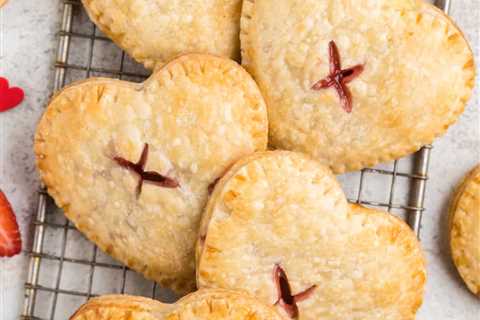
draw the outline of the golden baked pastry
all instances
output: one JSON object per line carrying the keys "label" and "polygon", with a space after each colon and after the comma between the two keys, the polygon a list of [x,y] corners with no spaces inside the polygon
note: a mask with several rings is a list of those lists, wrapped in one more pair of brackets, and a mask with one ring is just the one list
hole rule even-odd
{"label": "golden baked pastry", "polygon": [[479,165],[469,173],[459,187],[450,208],[449,220],[450,238],[450,243],[453,260],[461,276],[470,290],[475,294],[480,297],[480,165]]}
{"label": "golden baked pastry", "polygon": [[472,52],[462,33],[444,13],[425,1],[415,0],[288,0],[251,0],[244,3],[241,21],[241,42],[243,63],[257,81],[266,101],[269,114],[271,146],[278,148],[306,152],[338,173],[355,170],[401,157],[417,150],[444,132],[461,114],[472,92],[475,70]]}
{"label": "golden baked pastry", "polygon": [[132,56],[136,60],[144,64],[146,68],[151,69],[168,61],[180,54],[191,53],[208,53],[236,59],[240,57],[239,25],[242,4],[242,0],[181,0],[177,1],[161,0],[81,0],[94,23],[119,46]]}
{"label": "golden baked pastry", "polygon": [[328,168],[302,154],[285,151],[273,151],[256,154],[241,160],[221,179],[208,203],[202,220],[197,247],[197,286],[202,287],[215,287],[248,291],[270,305],[276,305],[278,310],[288,317],[308,320],[355,319],[402,320],[413,319],[422,301],[425,279],[425,263],[420,245],[412,231],[404,222],[389,214],[355,205],[349,205],[338,183]]}
{"label": "golden baked pastry", "polygon": [[109,79],[92,79],[77,83],[65,89],[52,99],[38,126],[35,139],[35,150],[38,168],[49,193],[77,228],[102,249],[131,268],[160,283],[181,293],[190,291],[195,287],[194,249],[201,213],[207,200],[209,187],[236,160],[257,150],[265,150],[267,142],[267,114],[265,104],[255,83],[248,73],[232,60],[207,55],[191,54],[176,59],[156,71],[143,85]]}
{"label": "golden baked pastry", "polygon": [[109,295],[92,299],[78,310],[69,320],[178,320],[182,319],[189,320],[280,320],[284,319],[270,306],[265,305],[254,298],[249,296],[245,293],[225,290],[213,289],[201,290],[191,294],[180,300],[174,304],[166,304],[147,298],[123,295]]}

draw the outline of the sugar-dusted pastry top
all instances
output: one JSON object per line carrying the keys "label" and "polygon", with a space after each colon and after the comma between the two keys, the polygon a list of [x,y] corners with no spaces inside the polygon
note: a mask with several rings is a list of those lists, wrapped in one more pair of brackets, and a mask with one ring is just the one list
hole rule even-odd
{"label": "sugar-dusted pastry top", "polygon": [[420,246],[414,234],[404,222],[386,213],[349,204],[331,171],[303,154],[284,151],[275,151],[257,154],[240,160],[220,181],[210,199],[203,216],[197,247],[197,283],[199,287],[214,287],[245,290],[274,306],[286,316],[305,320],[354,319],[402,320],[413,319],[422,301],[425,278],[425,263]]}
{"label": "sugar-dusted pastry top", "polygon": [[455,264],[461,276],[470,290],[475,294],[480,297],[480,164],[468,174],[458,189],[450,208],[450,243],[452,256]]}
{"label": "sugar-dusted pastry top", "polygon": [[109,254],[149,278],[182,293],[194,289],[194,248],[201,212],[207,200],[209,186],[236,160],[257,150],[265,150],[267,142],[267,121],[266,108],[257,86],[245,70],[231,60],[207,55],[190,54],[176,59],[157,71],[143,85],[108,79],[92,79],[77,83],[65,89],[52,99],[38,126],[35,141],[35,150],[38,168],[49,193],[77,228]]}
{"label": "sugar-dusted pastry top", "polygon": [[142,63],[149,69],[160,66],[180,54],[191,53],[208,53],[236,59],[240,57],[239,40],[239,25],[242,1],[238,0],[181,0],[177,1],[161,0],[82,0],[85,7],[90,17],[98,26],[107,35],[118,45],[129,53],[133,58]]}
{"label": "sugar-dusted pastry top", "polygon": [[[472,52],[462,33],[445,14],[425,1],[415,0],[283,0],[250,0],[244,2],[241,27],[242,62],[258,82],[266,100],[269,113],[271,145],[278,148],[306,152],[338,173],[354,170],[395,159],[417,150],[445,131],[463,111],[474,85],[475,69]],[[332,44],[338,49],[333,51]]]}
{"label": "sugar-dusted pastry top", "polygon": [[92,299],[84,305],[72,316],[70,320],[184,320],[280,320],[284,319],[271,307],[244,293],[240,292],[217,289],[207,289],[198,291],[191,294],[180,300],[174,304],[164,304],[154,300],[147,298],[123,295],[110,295]]}

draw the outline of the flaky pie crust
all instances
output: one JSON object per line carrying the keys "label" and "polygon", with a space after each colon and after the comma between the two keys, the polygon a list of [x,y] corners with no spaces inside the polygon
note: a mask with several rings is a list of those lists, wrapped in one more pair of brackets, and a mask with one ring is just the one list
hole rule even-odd
{"label": "flaky pie crust", "polygon": [[452,257],[458,271],[468,287],[473,293],[480,297],[480,164],[467,175],[459,186],[450,207],[449,217],[450,244]]}
{"label": "flaky pie crust", "polygon": [[[83,81],[66,88],[52,99],[38,126],[35,138],[35,151],[38,169],[49,193],[75,226],[103,250],[135,270],[156,281],[181,293],[189,292],[195,288],[194,265],[194,248],[201,212],[207,200],[209,186],[236,160],[257,150],[265,150],[267,142],[267,114],[263,99],[254,81],[246,71],[233,61],[215,56],[191,54],[177,58],[153,74],[146,82],[139,84],[100,78]],[[145,143],[149,143],[149,152],[145,170],[158,172],[178,181],[178,188],[165,188],[145,183],[138,199],[135,192],[139,177],[116,163],[114,157],[119,156],[134,162],[139,158]]]}
{"label": "flaky pie crust", "polygon": [[[444,13],[425,1],[415,0],[288,0],[283,1],[265,0],[245,0],[242,11],[241,32],[242,63],[258,82],[267,103],[270,125],[270,144],[274,147],[307,153],[339,173],[356,170],[402,157],[430,143],[458,119],[472,93],[475,71],[472,52],[462,33]],[[336,41],[343,69],[363,64],[364,69],[359,76],[346,85],[352,93],[353,111],[348,114],[343,108],[337,93],[333,88],[313,90],[312,86],[329,74],[329,41]]]}
{"label": "flaky pie crust", "polygon": [[78,310],[69,320],[285,320],[272,307],[261,303],[257,299],[250,296],[245,293],[218,289],[209,289],[195,292],[185,297],[174,304],[164,304],[151,299],[139,297],[123,295],[110,295],[92,299]]}
{"label": "flaky pie crust", "polygon": [[317,286],[310,297],[298,303],[300,319],[310,320],[349,319],[407,320],[415,318],[415,314],[422,302],[426,274],[424,258],[419,243],[410,228],[401,220],[387,213],[348,204],[344,194],[332,173],[324,166],[302,154],[285,151],[272,151],[252,155],[240,161],[229,171],[216,187],[203,216],[197,246],[197,286],[202,287],[214,287],[245,290],[271,305],[277,303],[278,295],[272,274],[275,265],[280,265],[287,273],[293,293],[298,293],[312,286]]}
{"label": "flaky pie crust", "polygon": [[144,64],[147,69],[153,69],[164,64],[179,54],[194,53],[208,53],[238,59],[240,55],[239,28],[242,0],[181,0],[177,1],[161,0],[81,0],[89,15],[96,25],[119,46],[127,52],[136,60]]}

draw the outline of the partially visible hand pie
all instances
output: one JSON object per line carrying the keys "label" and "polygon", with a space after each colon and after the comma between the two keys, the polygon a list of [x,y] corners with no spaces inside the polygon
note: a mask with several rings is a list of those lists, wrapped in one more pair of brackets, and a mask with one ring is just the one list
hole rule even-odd
{"label": "partially visible hand pie", "polygon": [[90,17],[101,30],[111,38],[114,42],[128,53],[136,60],[144,64],[146,68],[152,69],[156,66],[160,66],[178,55],[188,53],[207,53],[237,59],[240,55],[239,29],[242,0],[180,0],[176,1],[166,0],[81,0],[85,7]]}
{"label": "partially visible hand pie", "polygon": [[280,312],[293,319],[323,320],[352,319],[404,320],[413,319],[422,301],[425,278],[425,264],[419,243],[411,230],[404,222],[389,214],[355,205],[349,205],[335,178],[328,168],[302,154],[284,151],[275,151],[255,154],[240,161],[224,176],[214,190],[203,217],[197,247],[197,283],[199,287],[213,287],[246,290],[270,305],[275,305]]}
{"label": "partially visible hand pie", "polygon": [[190,54],[176,59],[156,71],[143,85],[108,79],[92,79],[77,83],[65,89],[52,99],[38,126],[35,141],[35,150],[39,171],[49,193],[77,228],[102,249],[133,269],[156,281],[181,293],[187,292],[195,288],[194,247],[202,210],[207,200],[209,187],[236,160],[257,150],[265,150],[267,142],[267,113],[263,99],[255,83],[246,71],[232,60],[207,55]]}
{"label": "partially visible hand pie", "polygon": [[273,147],[305,152],[332,168],[337,173],[359,169],[401,157],[417,150],[444,132],[461,114],[472,92],[475,69],[472,52],[462,33],[444,13],[425,1],[415,0],[283,0],[252,0],[244,2],[241,29],[242,60],[245,67],[254,75],[266,100],[269,114],[271,143]]}
{"label": "partially visible hand pie", "polygon": [[282,320],[284,319],[270,306],[264,304],[244,293],[232,291],[215,289],[201,290],[191,294],[180,300],[174,304],[164,304],[154,300],[147,298],[123,295],[110,295],[92,299],[78,310],[69,320],[179,320],[183,319],[188,320]]}
{"label": "partially visible hand pie", "polygon": [[449,226],[450,232],[450,243],[453,260],[461,276],[471,291],[475,294],[480,297],[480,164],[467,175],[459,187],[450,208],[450,222]]}

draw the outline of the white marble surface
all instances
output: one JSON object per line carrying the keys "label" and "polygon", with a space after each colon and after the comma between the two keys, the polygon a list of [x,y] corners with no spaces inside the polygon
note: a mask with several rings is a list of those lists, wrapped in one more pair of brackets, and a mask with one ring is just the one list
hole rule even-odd
{"label": "white marble surface", "polygon": [[[53,71],[52,65],[54,60],[57,41],[55,36],[60,20],[59,0],[10,0],[9,4],[0,11],[1,42],[0,57],[0,75],[9,78],[13,84],[25,88],[27,95],[25,103],[17,109],[0,115],[0,186],[9,197],[17,213],[23,236],[24,249],[30,249],[32,238],[29,225],[34,211],[38,178],[35,171],[32,150],[33,131],[39,117],[52,89]],[[477,91],[465,113],[457,124],[451,128],[447,134],[436,142],[433,151],[426,203],[427,210],[424,216],[422,235],[422,241],[429,264],[428,271],[429,276],[425,300],[417,319],[455,320],[473,320],[480,319],[480,300],[469,293],[457,275],[449,258],[445,234],[446,224],[446,207],[454,187],[464,174],[480,160],[480,120],[478,86],[477,78]],[[0,320],[18,319],[23,305],[23,285],[25,280],[28,259],[24,254],[14,258],[0,261]],[[480,2],[476,0],[453,0],[452,16],[463,29],[470,40],[478,61],[480,46]]]}

